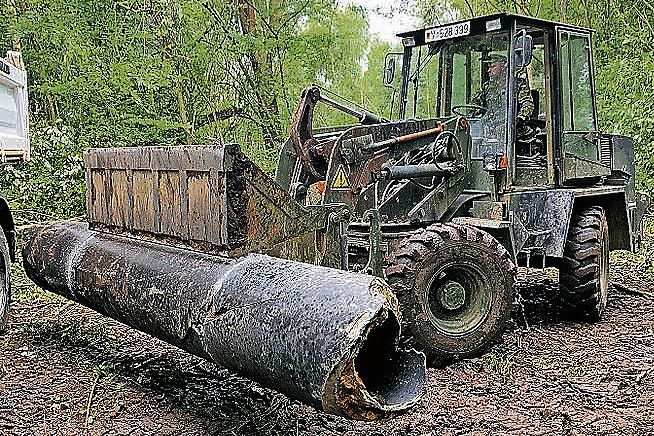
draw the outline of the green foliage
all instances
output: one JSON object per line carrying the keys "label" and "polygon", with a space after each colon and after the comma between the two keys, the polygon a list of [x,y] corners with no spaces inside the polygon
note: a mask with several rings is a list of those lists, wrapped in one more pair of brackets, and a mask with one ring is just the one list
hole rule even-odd
{"label": "green foliage", "polygon": [[[370,104],[376,110],[385,108],[388,93],[379,80],[386,45],[374,41],[370,46],[366,15],[359,7],[339,7],[334,0],[211,1],[161,0],[146,2],[91,2],[87,0],[11,0],[0,5],[0,35],[0,54],[19,42],[28,71],[33,162],[18,168],[5,168],[0,176],[0,186],[16,208],[34,210],[57,217],[83,215],[83,175],[79,158],[84,149],[95,147],[237,142],[264,170],[274,169],[278,145],[285,139],[294,105],[303,87],[315,82],[359,104]],[[327,125],[354,121],[332,110],[320,113],[317,122]]]}
{"label": "green foliage", "polygon": [[643,235],[642,244],[639,251],[635,253],[624,251],[619,251],[611,252],[611,264],[618,268],[628,266],[640,272],[642,278],[654,279],[654,259],[651,254],[654,252],[654,216],[650,215],[646,216],[643,223]]}
{"label": "green foliage", "polygon": [[42,290],[28,278],[24,270],[22,263],[16,262],[11,265],[12,294],[11,296],[12,300],[21,304],[30,305],[41,303],[47,303],[55,301],[66,301],[62,298],[55,294]]}
{"label": "green foliage", "polygon": [[14,213],[20,216],[29,216],[38,220],[48,220],[57,218],[83,217],[85,212],[84,193],[84,169],[82,161],[80,143],[71,136],[71,128],[56,125],[32,130],[32,159],[21,167],[3,166],[0,172],[0,183]]}
{"label": "green foliage", "polygon": [[[273,171],[278,145],[285,139],[294,105],[302,89],[313,82],[342,96],[347,100],[388,118],[392,92],[381,84],[384,56],[391,48],[387,43],[371,38],[364,9],[356,6],[341,7],[333,0],[226,1],[158,0],[147,2],[91,2],[87,0],[11,0],[0,7],[0,53],[19,42],[26,62],[30,85],[30,110],[34,161],[22,167],[2,169],[0,189],[4,189],[15,207],[57,216],[83,215],[83,175],[80,161],[83,150],[91,147],[238,142],[264,170]],[[629,134],[637,139],[639,186],[654,191],[654,56],[645,41],[654,41],[654,9],[644,0],[623,7],[617,0],[555,2],[551,0],[501,0],[491,3],[481,0],[418,0],[415,8],[428,24],[505,10],[597,28],[595,37],[597,90],[601,129],[605,132]],[[320,105],[314,121],[317,126],[351,124],[353,118]]]}

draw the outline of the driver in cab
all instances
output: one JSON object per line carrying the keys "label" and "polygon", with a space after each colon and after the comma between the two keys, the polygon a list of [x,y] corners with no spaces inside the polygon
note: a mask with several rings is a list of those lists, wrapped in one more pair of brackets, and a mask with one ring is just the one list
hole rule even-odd
{"label": "driver in cab", "polygon": [[[507,60],[506,55],[491,53],[488,58],[481,62],[488,63],[488,80],[483,83],[481,88],[473,97],[471,102],[486,109],[477,113],[473,116],[481,116],[487,119],[490,124],[498,127],[503,124],[506,118],[506,92]],[[524,126],[526,121],[530,119],[534,109],[534,102],[527,81],[524,77],[516,77],[517,97],[517,126]]]}

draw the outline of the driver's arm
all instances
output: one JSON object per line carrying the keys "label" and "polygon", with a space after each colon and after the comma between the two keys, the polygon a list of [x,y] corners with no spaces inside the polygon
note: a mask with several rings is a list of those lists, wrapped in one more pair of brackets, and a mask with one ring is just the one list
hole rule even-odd
{"label": "driver's arm", "polygon": [[[487,100],[488,86],[488,82],[484,82],[482,86],[473,96],[470,101],[470,103],[487,109]],[[483,115],[482,111],[476,110],[470,115],[473,117],[481,116]]]}
{"label": "driver's arm", "polygon": [[518,108],[517,119],[522,122],[526,121],[530,119],[533,113],[534,109],[534,104],[533,100],[529,86],[527,82],[523,77],[518,80],[518,87],[517,104]]}

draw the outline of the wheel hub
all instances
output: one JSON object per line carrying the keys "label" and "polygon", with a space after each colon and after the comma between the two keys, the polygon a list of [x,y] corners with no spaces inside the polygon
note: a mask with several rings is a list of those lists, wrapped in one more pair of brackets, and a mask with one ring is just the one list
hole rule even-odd
{"label": "wheel hub", "polygon": [[454,281],[448,280],[441,288],[437,294],[439,302],[443,308],[451,311],[459,309],[464,306],[466,299],[466,292],[464,287],[459,283]]}
{"label": "wheel hub", "polygon": [[464,336],[477,329],[489,315],[492,305],[492,292],[481,269],[476,265],[470,262],[458,260],[453,260],[435,271],[427,287],[427,301],[433,326],[446,334],[453,336]]}

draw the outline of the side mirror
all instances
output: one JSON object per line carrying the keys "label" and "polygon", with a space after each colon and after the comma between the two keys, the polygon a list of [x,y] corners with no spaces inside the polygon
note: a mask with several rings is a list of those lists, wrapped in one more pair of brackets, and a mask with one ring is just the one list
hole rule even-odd
{"label": "side mirror", "polygon": [[395,77],[396,65],[396,60],[392,53],[388,53],[385,58],[385,63],[383,75],[383,82],[385,86],[392,86]]}
{"label": "side mirror", "polygon": [[514,55],[515,65],[516,69],[523,69],[529,65],[532,61],[533,49],[533,38],[529,35],[523,30],[521,35],[516,38],[515,44]]}

